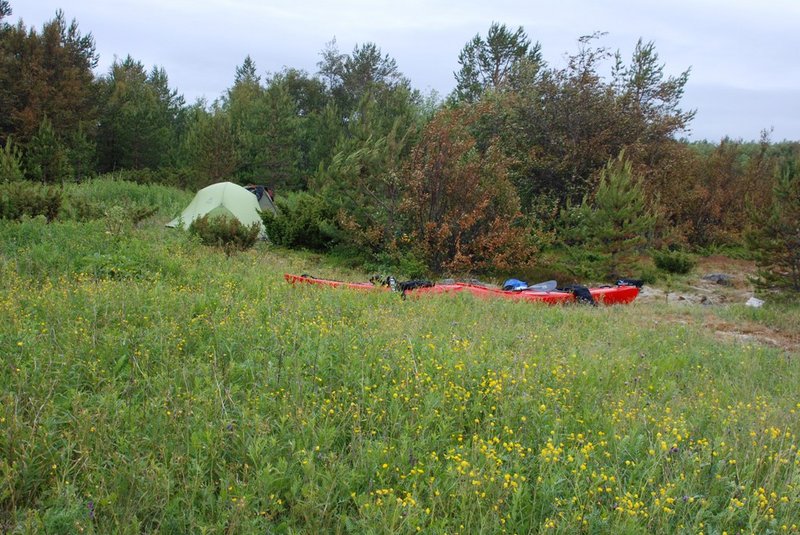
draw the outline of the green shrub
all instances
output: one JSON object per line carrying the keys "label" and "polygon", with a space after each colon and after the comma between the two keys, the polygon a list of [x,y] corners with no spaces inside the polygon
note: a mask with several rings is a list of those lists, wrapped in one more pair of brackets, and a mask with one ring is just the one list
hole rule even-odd
{"label": "green shrub", "polygon": [[277,245],[294,248],[305,248],[318,251],[328,250],[336,241],[335,237],[336,229],[333,221],[336,215],[333,211],[321,197],[304,192],[296,192],[277,200],[278,214],[266,212],[262,215],[267,234],[270,240]]}
{"label": "green shrub", "polygon": [[679,274],[687,274],[696,266],[697,262],[695,258],[691,255],[680,251],[672,251],[666,250],[664,251],[653,251],[652,257],[657,268],[668,273]]}
{"label": "green shrub", "polygon": [[659,274],[657,269],[655,269],[651,266],[642,266],[636,275],[636,278],[640,279],[643,283],[652,285],[656,283],[659,279]]}
{"label": "green shrub", "polygon": [[120,178],[123,174],[113,173],[77,184],[66,185],[64,192],[64,206],[62,217],[78,221],[85,221],[102,219],[109,208],[115,205],[123,206],[130,215],[131,220],[134,224],[151,215],[157,214],[161,216],[172,218],[186,206],[191,198],[191,194],[174,188],[158,184],[142,184]]}
{"label": "green shrub", "polygon": [[245,250],[253,246],[259,238],[260,226],[257,222],[249,226],[242,224],[238,219],[222,215],[212,216],[207,215],[193,221],[189,228],[189,232],[199,237],[201,243],[210,246],[217,246],[223,248],[228,255],[237,250]]}
{"label": "green shrub", "polygon": [[431,276],[424,259],[414,253],[414,251],[402,251],[394,250],[392,251],[386,251],[375,254],[372,258],[364,262],[363,268],[369,272],[386,273],[394,274],[398,276],[410,278],[423,278]]}
{"label": "green shrub", "polygon": [[59,187],[45,186],[35,183],[23,181],[18,181],[0,184],[0,219],[20,220],[23,216],[34,217],[44,215],[49,222],[57,217],[62,203],[62,191]]}
{"label": "green shrub", "polygon": [[609,280],[619,275],[609,274],[608,270],[609,260],[609,255],[593,249],[576,246],[566,248],[566,253],[563,259],[566,263],[560,267],[564,272],[572,274],[575,278],[575,281],[594,281]]}
{"label": "green shrub", "polygon": [[62,214],[62,218],[82,222],[103,219],[114,218],[136,226],[143,221],[156,214],[160,209],[156,206],[144,206],[135,203],[131,204],[127,199],[121,199],[121,203],[113,203],[109,204],[84,197],[67,198],[65,205],[65,209]]}
{"label": "green shrub", "polygon": [[80,196],[68,195],[65,200],[61,218],[80,222],[84,222],[102,219],[104,215],[104,204],[87,196]]}

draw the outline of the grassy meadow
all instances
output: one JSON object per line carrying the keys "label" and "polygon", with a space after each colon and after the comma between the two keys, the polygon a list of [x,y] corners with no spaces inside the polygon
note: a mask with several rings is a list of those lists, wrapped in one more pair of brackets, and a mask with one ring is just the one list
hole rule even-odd
{"label": "grassy meadow", "polygon": [[[228,258],[222,251],[198,245],[188,234],[163,227],[192,196],[162,187],[103,182],[72,187],[85,206],[97,198],[112,206],[103,215],[45,223],[42,219],[0,223],[0,532],[17,533],[730,533],[788,533],[800,531],[800,365],[797,352],[744,341],[722,340],[690,320],[675,303],[643,302],[611,308],[555,307],[454,296],[402,300],[395,294],[288,286],[283,272],[305,272],[337,278],[366,279],[315,256],[276,249],[266,243]],[[772,326],[791,325],[797,306],[769,305],[756,311],[736,304],[704,309],[702,313]],[[125,219],[131,206],[158,206],[153,216],[135,226]]]}

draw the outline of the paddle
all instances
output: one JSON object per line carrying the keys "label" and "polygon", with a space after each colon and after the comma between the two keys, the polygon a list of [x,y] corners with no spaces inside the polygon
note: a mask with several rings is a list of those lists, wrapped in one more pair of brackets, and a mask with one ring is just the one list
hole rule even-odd
{"label": "paddle", "polygon": [[520,288],[520,290],[525,291],[532,291],[549,292],[555,290],[557,286],[557,281],[553,280],[543,282],[532,285],[530,285],[525,288]]}

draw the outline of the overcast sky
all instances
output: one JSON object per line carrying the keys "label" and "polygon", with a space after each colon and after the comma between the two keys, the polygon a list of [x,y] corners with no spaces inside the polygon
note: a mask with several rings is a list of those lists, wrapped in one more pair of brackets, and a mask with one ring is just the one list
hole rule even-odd
{"label": "overcast sky", "polygon": [[771,140],[800,140],[800,0],[536,0],[518,1],[496,0],[393,0],[214,0],[11,0],[12,22],[22,18],[27,27],[39,29],[61,8],[68,20],[76,19],[83,34],[92,32],[100,58],[98,73],[105,74],[115,58],[130,55],[150,68],[155,64],[165,68],[171,84],[191,102],[200,97],[213,101],[232,85],[235,69],[249,53],[261,75],[291,66],[315,74],[322,49],[335,37],[340,51],[350,53],[355,45],[372,41],[395,60],[414,87],[426,93],[435,90],[443,97],[453,89],[458,53],[477,32],[484,36],[493,20],[514,29],[521,25],[532,40],[541,42],[544,57],[552,66],[563,67],[566,54],[577,51],[577,38],[597,31],[608,32],[599,43],[629,58],[638,38],[653,42],[667,73],[676,75],[691,67],[682,108],[698,110],[687,138],[718,141],[725,136],[747,140],[758,139],[762,129],[772,129]]}

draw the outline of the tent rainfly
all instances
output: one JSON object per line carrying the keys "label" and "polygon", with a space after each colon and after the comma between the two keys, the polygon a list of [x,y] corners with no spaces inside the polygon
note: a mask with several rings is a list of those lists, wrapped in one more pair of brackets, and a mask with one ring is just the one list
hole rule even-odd
{"label": "tent rainfly", "polygon": [[266,232],[260,215],[261,209],[257,197],[245,188],[230,182],[222,182],[205,187],[199,191],[191,202],[178,217],[167,223],[167,227],[188,229],[191,223],[196,219],[210,213],[231,216],[236,218],[243,224],[248,226],[257,222],[261,228],[260,236],[266,239]]}
{"label": "tent rainfly", "polygon": [[277,214],[277,208],[273,201],[271,190],[262,185],[257,185],[251,184],[243,187],[254,194],[258,200],[262,212],[272,212],[273,214]]}

